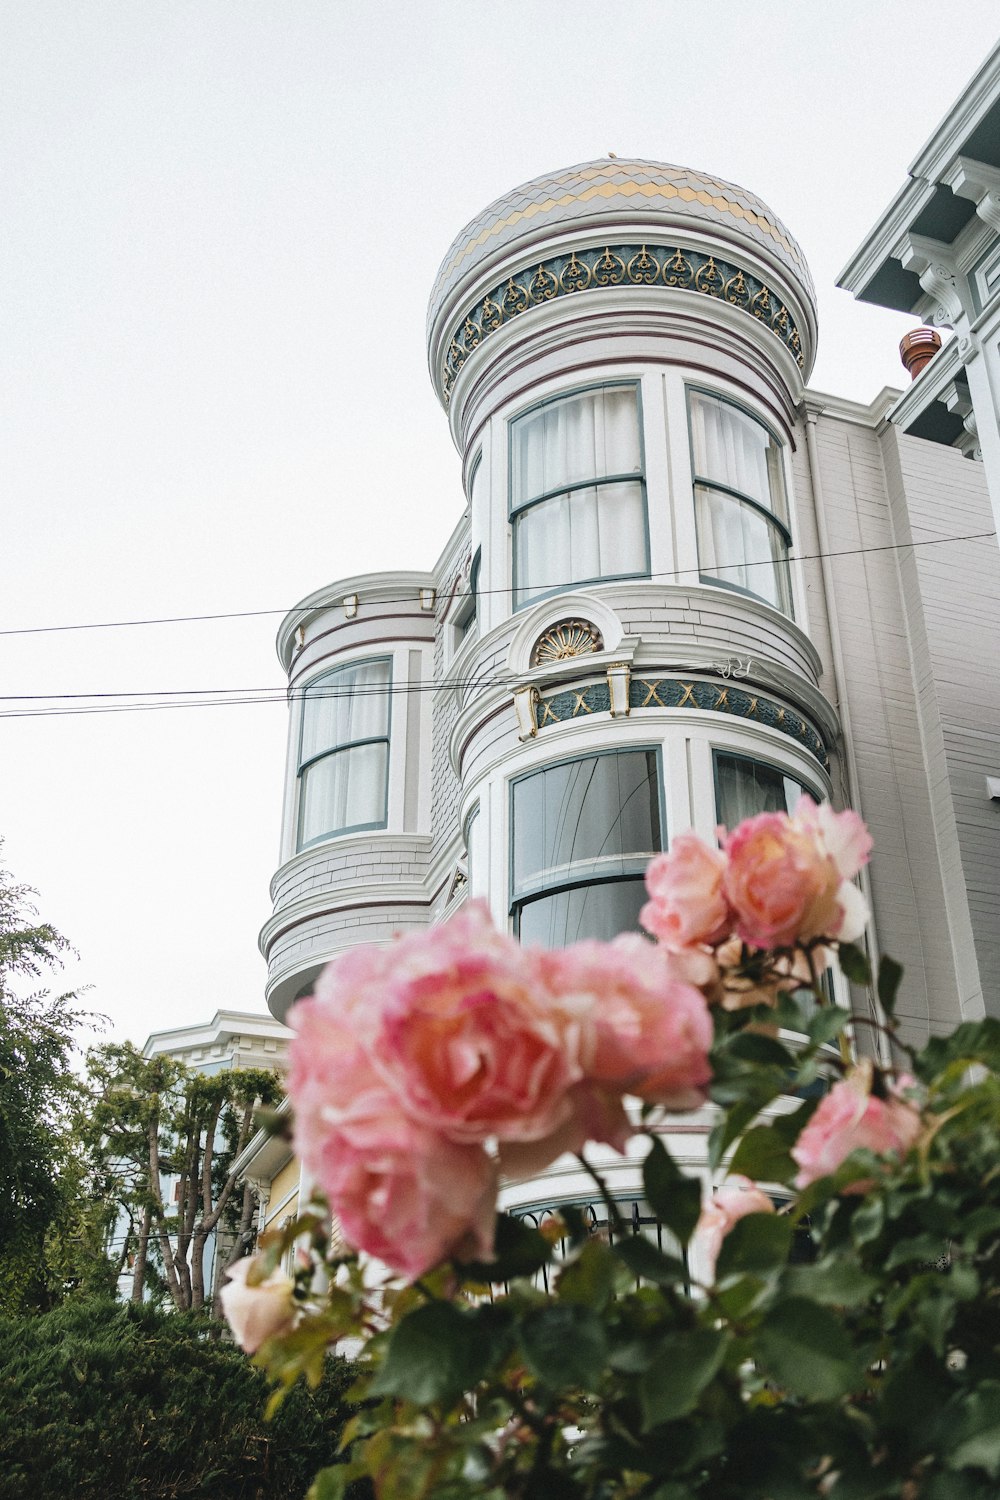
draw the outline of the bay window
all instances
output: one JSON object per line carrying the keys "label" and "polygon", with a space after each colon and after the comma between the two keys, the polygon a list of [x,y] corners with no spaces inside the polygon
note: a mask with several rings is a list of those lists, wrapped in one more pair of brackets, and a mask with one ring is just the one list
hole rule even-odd
{"label": "bay window", "polygon": [[688,393],[700,579],[733,588],[763,600],[788,615],[792,614],[788,553],[791,542],[780,445],[765,424],[730,402],[692,388]]}
{"label": "bay window", "polygon": [[510,510],[513,532],[515,608],[568,585],[615,578],[648,576],[649,563],[638,388],[630,384],[606,386],[552,399],[516,418],[510,425]]}
{"label": "bay window", "polygon": [[387,817],[391,660],[383,657],[338,668],[310,682],[304,691],[299,756],[298,848],[302,848],[321,839],[340,834],[384,827]]}
{"label": "bay window", "polygon": [[646,898],[643,874],[651,858],[663,848],[659,758],[654,749],[605,752],[558,763],[523,776],[512,784],[512,910],[516,931],[522,941],[560,947],[583,938],[608,939],[621,932],[638,929],[638,913]]}

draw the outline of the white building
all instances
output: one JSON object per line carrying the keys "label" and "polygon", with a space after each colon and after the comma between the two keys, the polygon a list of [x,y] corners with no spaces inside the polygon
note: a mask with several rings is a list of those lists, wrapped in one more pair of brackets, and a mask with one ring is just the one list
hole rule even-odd
{"label": "white building", "polygon": [[[750,192],[681,167],[613,159],[568,168],[520,187],[492,204],[453,241],[430,296],[429,368],[459,455],[466,504],[443,555],[426,571],[358,576],[320,587],[284,620],[277,643],[292,703],[281,863],[273,882],[274,914],[261,933],[270,1009],[280,1019],[327,962],[350,947],[445,920],[469,894],[487,900],[498,925],[551,945],[634,927],[647,860],[690,826],[706,835],[757,810],[790,806],[801,789],[862,811],[874,834],[872,943],[907,963],[899,1014],[911,1039],[1000,1007],[1000,806],[989,800],[986,777],[1000,774],[1000,554],[994,542],[951,540],[992,529],[982,467],[887,420],[899,393],[885,390],[867,407],[808,389],[817,336],[813,285],[799,246],[773,213]],[[588,1189],[565,1176],[517,1192],[522,1207]],[[684,1120],[674,1144],[681,1159],[699,1159],[704,1121]],[[624,1167],[619,1186],[627,1197],[637,1179]]]}

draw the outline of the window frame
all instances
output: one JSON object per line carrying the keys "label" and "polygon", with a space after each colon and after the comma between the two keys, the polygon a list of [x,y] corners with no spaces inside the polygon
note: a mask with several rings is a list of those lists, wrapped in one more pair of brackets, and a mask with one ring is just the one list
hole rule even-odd
{"label": "window frame", "polygon": [[508,848],[508,914],[515,937],[520,935],[520,909],[532,902],[572,890],[627,882],[645,875],[604,875],[562,880],[519,897],[515,888],[515,841],[516,833],[514,799],[516,786],[531,777],[566,765],[593,760],[611,755],[653,754],[655,765],[660,849],[653,852],[650,858],[667,849],[667,824],[663,766],[663,748],[661,743],[609,746],[586,752],[564,756],[532,766],[510,777],[508,783],[508,813],[509,827]]}
{"label": "window frame", "polygon": [[[746,598],[754,599],[794,622],[795,616],[791,571],[792,533],[790,527],[788,473],[786,459],[787,445],[771,425],[756,412],[727,394],[707,386],[685,382],[684,386],[690,460],[692,503],[694,514],[699,581],[710,586],[721,587]],[[786,548],[784,562],[788,610],[776,604],[762,594],[731,581],[702,571],[697,499],[696,493],[699,488],[722,494],[738,505],[745,506],[777,530]],[[778,450],[782,482],[784,515],[763,505],[752,496],[722,482],[700,474],[697,467],[692,416],[692,395],[704,396],[731,407],[763,429],[775,444]]]}
{"label": "window frame", "polygon": [[[358,658],[331,668],[311,679],[302,686],[296,762],[296,854],[328,840],[355,833],[383,829],[388,826],[388,813],[392,728],[392,694],[394,661],[391,653],[379,656]],[[302,838],[304,774],[322,760],[371,744],[384,744],[386,748],[383,790],[383,814],[379,820],[347,825],[315,835],[306,841]],[[384,735],[370,736],[331,746],[303,761],[302,752],[310,691],[341,673],[384,663],[388,665],[388,681],[385,689],[386,705],[386,731]]]}
{"label": "window frame", "polygon": [[[620,379],[596,381],[553,393],[533,403],[507,418],[507,494],[508,522],[511,532],[511,596],[513,613],[562,592],[596,583],[636,579],[649,579],[651,575],[651,557],[646,452],[643,417],[642,383],[640,378],[624,377]],[[642,502],[644,565],[641,570],[564,580],[543,591],[533,593],[529,599],[519,599],[520,589],[517,582],[518,558],[518,520],[530,511],[547,502],[583,489],[599,489],[604,485],[638,483]],[[597,391],[631,389],[635,398],[640,467],[639,473],[614,474],[580,481],[551,489],[514,505],[513,494],[515,427],[523,419],[546,407]]]}

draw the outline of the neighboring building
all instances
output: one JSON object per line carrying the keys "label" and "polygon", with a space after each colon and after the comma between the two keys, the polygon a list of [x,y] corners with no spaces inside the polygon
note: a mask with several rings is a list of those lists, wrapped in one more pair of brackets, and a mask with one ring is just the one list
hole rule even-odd
{"label": "neighboring building", "polygon": [[[320,588],[285,618],[277,642],[292,701],[280,866],[272,884],[274,913],[261,934],[270,1010],[280,1019],[326,963],[350,947],[443,921],[470,895],[487,900],[498,925],[550,945],[635,927],[645,864],[676,833],[792,805],[801,790],[861,810],[874,834],[871,942],[908,966],[898,1013],[911,1041],[1000,1007],[1000,807],[988,800],[986,778],[1000,769],[1000,558],[994,541],[951,539],[992,529],[983,468],[886,420],[899,395],[885,390],[869,407],[807,389],[817,336],[813,285],[799,246],[770,210],[748,191],[680,167],[612,159],[564,169],[507,193],[462,231],[446,255],[430,298],[429,369],[460,456],[467,505],[442,556],[431,569],[354,577]],[[587,1183],[557,1163],[543,1180],[506,1190],[524,1211],[590,1192]],[[707,1115],[679,1119],[671,1142],[681,1162],[703,1163]],[[643,1214],[634,1164],[617,1164],[615,1188]]]}
{"label": "neighboring building", "polygon": [[230,1010],[217,1010],[210,1022],[151,1033],[142,1050],[143,1057],[169,1056],[202,1074],[209,1075],[236,1068],[284,1069],[290,1032],[287,1027],[268,1013]]}
{"label": "neighboring building", "polygon": [[888,419],[905,432],[959,449],[984,461],[995,518],[1000,517],[1000,48],[998,44],[907,170],[909,177],[842,273],[839,284],[865,302],[916,314],[927,323],[954,330],[954,335],[892,408]]}
{"label": "neighboring building", "polygon": [[[195,1072],[210,1076],[234,1069],[263,1069],[285,1071],[289,1029],[268,1013],[219,1009],[209,1022],[151,1033],[142,1050],[143,1058],[170,1057]],[[233,1235],[220,1229],[209,1237],[205,1247],[206,1293],[210,1301],[218,1276],[219,1266],[228,1260],[234,1243]],[[178,1174],[163,1172],[159,1181],[164,1204],[175,1202],[179,1179]],[[129,1267],[119,1278],[119,1295],[126,1300],[132,1294],[132,1273]],[[127,1228],[127,1216],[122,1212],[111,1234],[111,1242],[120,1244]]]}

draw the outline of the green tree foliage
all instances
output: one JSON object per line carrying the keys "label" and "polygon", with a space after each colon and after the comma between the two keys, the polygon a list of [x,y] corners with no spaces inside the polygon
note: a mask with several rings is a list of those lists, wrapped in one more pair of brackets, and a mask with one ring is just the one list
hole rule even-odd
{"label": "green tree foliage", "polygon": [[229,1263],[244,1253],[251,1229],[254,1200],[249,1184],[239,1182],[233,1164],[251,1135],[255,1107],[272,1103],[281,1095],[278,1074],[264,1069],[232,1069],[208,1077],[167,1056],[147,1058],[128,1043],[99,1046],[88,1055],[88,1108],[78,1134],[115,1221],[112,1249],[119,1270],[132,1264],[132,1301],[141,1301],[151,1285],[165,1293],[178,1311],[204,1308],[212,1273],[207,1254],[214,1233],[226,1243]]}
{"label": "green tree foliage", "polygon": [[317,1390],[292,1392],[271,1424],[262,1419],[266,1382],[235,1346],[209,1338],[206,1319],[109,1301],[78,1300],[33,1319],[0,1317],[0,1500],[63,1496],[78,1500],[182,1500],[301,1500],[317,1467],[335,1462],[340,1432],[349,1410],[342,1399],[352,1372],[342,1360],[330,1357]]}
{"label": "green tree foliage", "polygon": [[80,1176],[72,1170],[67,1144],[70,1121],[80,1095],[80,1082],[72,1066],[73,1038],[80,1024],[92,1017],[78,1006],[76,994],[23,993],[39,976],[58,968],[69,944],[50,924],[37,922],[29,888],[12,883],[6,872],[0,869],[0,1310],[48,1306],[60,1293],[58,1268],[53,1269],[47,1251],[79,1202]]}

